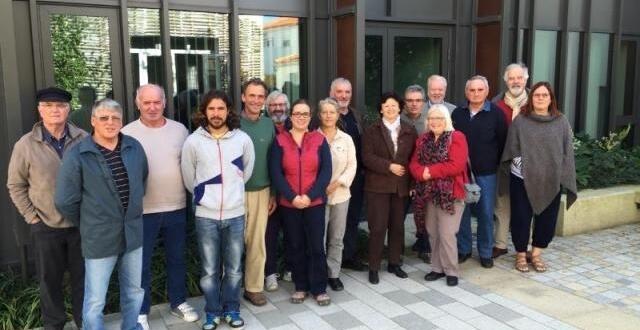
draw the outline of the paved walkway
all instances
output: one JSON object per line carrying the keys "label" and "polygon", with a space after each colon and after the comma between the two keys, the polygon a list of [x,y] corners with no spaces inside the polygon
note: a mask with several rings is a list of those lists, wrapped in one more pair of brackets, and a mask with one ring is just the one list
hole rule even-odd
{"label": "paved walkway", "polygon": [[[367,273],[347,271],[341,276],[346,288],[341,292],[329,292],[333,302],[329,307],[318,307],[311,298],[301,305],[293,305],[288,300],[293,288],[291,283],[281,282],[280,290],[267,294],[268,305],[257,308],[242,301],[241,311],[247,325],[247,329],[431,329],[640,329],[640,225],[629,225],[585,235],[555,239],[545,255],[549,268],[549,272],[522,274],[512,269],[514,258],[513,253],[498,259],[493,269],[481,269],[476,256],[463,264],[461,281],[457,288],[447,287],[443,281],[425,282],[422,277],[431,269],[412,255],[404,256],[405,268],[410,278],[402,280],[382,271],[380,285],[370,285],[367,280]],[[185,323],[168,314],[168,305],[153,306],[150,316],[151,329],[200,329],[201,323]],[[119,329],[118,314],[106,316],[108,329]],[[202,310],[205,301],[200,297],[189,300],[198,310]],[[407,241],[412,242],[412,230],[407,228]],[[230,329],[225,325],[220,329]],[[408,220],[407,227],[413,222]]]}

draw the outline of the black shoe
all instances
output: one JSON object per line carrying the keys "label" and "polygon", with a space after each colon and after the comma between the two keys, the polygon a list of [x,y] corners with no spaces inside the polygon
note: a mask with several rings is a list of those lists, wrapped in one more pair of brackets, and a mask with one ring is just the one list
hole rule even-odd
{"label": "black shoe", "polygon": [[422,260],[426,263],[429,264],[431,264],[431,253],[427,252],[419,252],[418,254],[418,258]]}
{"label": "black shoe", "polygon": [[395,265],[389,264],[387,269],[389,273],[393,273],[394,274],[398,277],[403,279],[408,277],[407,273],[401,269],[402,268],[398,265]]}
{"label": "black shoe", "polygon": [[369,270],[369,282],[372,284],[378,284],[379,282],[379,278],[378,271]]}
{"label": "black shoe", "polygon": [[445,274],[432,271],[432,272],[429,273],[425,275],[424,279],[427,281],[434,281],[439,279],[446,276],[445,275]]}
{"label": "black shoe", "polygon": [[508,253],[508,251],[506,248],[504,249],[499,248],[495,247],[493,247],[492,254],[492,258],[497,258]]}
{"label": "black shoe", "polygon": [[494,265],[493,259],[491,258],[480,258],[480,262],[482,267],[485,268],[492,268]]}
{"label": "black shoe", "polygon": [[468,259],[471,257],[471,253],[466,253],[468,254],[458,254],[458,263],[463,263]]}
{"label": "black shoe", "polygon": [[457,286],[458,284],[458,277],[454,276],[446,276],[446,280],[447,286]]}
{"label": "black shoe", "polygon": [[366,270],[366,265],[364,264],[360,261],[356,259],[352,259],[354,260],[347,260],[343,261],[341,267],[345,269],[348,269],[356,271],[362,271]]}
{"label": "black shoe", "polygon": [[412,251],[417,252],[422,252],[426,251],[427,247],[427,243],[425,238],[423,237],[417,237],[415,242],[412,246]]}
{"label": "black shoe", "polygon": [[335,291],[341,291],[344,289],[344,285],[343,284],[339,278],[328,278],[328,283],[332,290]]}

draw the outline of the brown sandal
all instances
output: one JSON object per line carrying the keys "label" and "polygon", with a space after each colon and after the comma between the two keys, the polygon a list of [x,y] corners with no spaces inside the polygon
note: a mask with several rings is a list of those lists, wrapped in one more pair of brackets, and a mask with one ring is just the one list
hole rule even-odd
{"label": "brown sandal", "polygon": [[294,304],[302,304],[306,298],[307,297],[307,293],[302,291],[295,291],[290,298],[290,302]]}
{"label": "brown sandal", "polygon": [[532,254],[531,258],[531,262],[533,269],[537,272],[545,272],[547,269],[546,265],[539,255],[533,256]]}
{"label": "brown sandal", "polygon": [[527,261],[526,254],[518,253],[516,254],[515,269],[522,273],[529,272],[529,269]]}
{"label": "brown sandal", "polygon": [[331,299],[327,293],[323,293],[316,296],[315,295],[315,299],[318,305],[321,306],[327,306],[331,303]]}

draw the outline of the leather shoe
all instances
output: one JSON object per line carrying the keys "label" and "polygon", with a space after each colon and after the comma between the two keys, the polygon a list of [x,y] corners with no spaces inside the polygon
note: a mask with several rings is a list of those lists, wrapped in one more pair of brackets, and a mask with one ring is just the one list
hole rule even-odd
{"label": "leather shoe", "polygon": [[261,292],[253,292],[245,291],[243,297],[254,305],[257,306],[262,306],[266,304],[267,302],[265,295]]}
{"label": "leather shoe", "polygon": [[379,282],[379,278],[378,271],[369,270],[369,282],[372,284],[378,284]]}
{"label": "leather shoe", "polygon": [[341,268],[348,269],[356,271],[363,271],[366,269],[366,265],[359,260],[355,259],[351,260],[346,260],[342,262],[341,267]]}
{"label": "leather shoe", "polygon": [[507,254],[508,251],[505,247],[505,249],[494,247],[493,246],[492,254],[492,258],[497,258],[503,255]]}
{"label": "leather shoe", "polygon": [[471,253],[466,253],[468,254],[458,254],[458,263],[463,263],[468,259],[471,257]]}
{"label": "leather shoe", "polygon": [[458,277],[454,276],[446,276],[446,282],[447,286],[457,286],[458,284]]}
{"label": "leather shoe", "polygon": [[480,258],[480,262],[482,267],[485,268],[492,268],[494,265],[493,259],[489,258]]}
{"label": "leather shoe", "polygon": [[425,275],[424,279],[427,281],[434,281],[439,279],[446,276],[445,275],[445,274],[432,271],[432,272],[429,273]]}
{"label": "leather shoe", "polygon": [[344,289],[344,285],[343,284],[339,278],[328,278],[328,283],[332,290],[335,291],[341,291]]}
{"label": "leather shoe", "polygon": [[427,264],[431,264],[431,253],[427,252],[419,252],[418,254],[418,258],[419,258],[425,262]]}
{"label": "leather shoe", "polygon": [[387,269],[389,273],[393,273],[394,274],[398,277],[403,279],[408,277],[408,275],[404,270],[403,271],[399,265],[395,265],[389,264]]}

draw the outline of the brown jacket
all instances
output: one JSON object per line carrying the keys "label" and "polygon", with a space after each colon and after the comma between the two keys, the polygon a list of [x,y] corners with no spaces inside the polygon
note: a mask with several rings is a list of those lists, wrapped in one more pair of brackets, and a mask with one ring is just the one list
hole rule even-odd
{"label": "brown jacket", "polygon": [[[72,227],[74,225],[69,220],[62,217],[55,207],[54,202],[54,196],[56,179],[61,160],[55,150],[43,139],[42,128],[42,122],[37,122],[31,132],[24,135],[14,146],[8,169],[7,187],[11,198],[14,204],[27,223],[32,223],[35,219],[39,219],[49,227],[58,228]],[[71,124],[68,124],[69,134],[66,139],[64,148],[65,152],[88,134],[84,131]]]}
{"label": "brown jacket", "polygon": [[[380,119],[366,129],[362,136],[362,157],[365,169],[365,185],[364,190],[369,192],[384,193],[396,193],[401,197],[408,196],[411,188],[411,177],[408,167],[413,151],[417,137],[416,129],[410,124],[402,120],[398,137],[398,148],[394,157],[393,143],[389,132]],[[400,164],[405,167],[406,172],[401,178],[390,172],[389,167],[392,163]]]}

